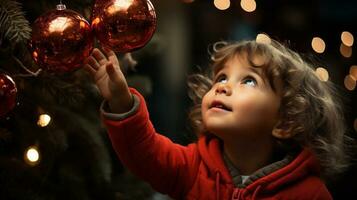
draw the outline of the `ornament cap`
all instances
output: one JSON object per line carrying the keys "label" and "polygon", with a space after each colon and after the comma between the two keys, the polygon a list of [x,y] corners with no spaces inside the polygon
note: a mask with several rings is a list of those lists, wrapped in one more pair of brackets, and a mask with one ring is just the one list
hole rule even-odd
{"label": "ornament cap", "polygon": [[65,10],[66,9],[66,5],[61,3],[57,5],[56,4],[56,9],[59,10]]}

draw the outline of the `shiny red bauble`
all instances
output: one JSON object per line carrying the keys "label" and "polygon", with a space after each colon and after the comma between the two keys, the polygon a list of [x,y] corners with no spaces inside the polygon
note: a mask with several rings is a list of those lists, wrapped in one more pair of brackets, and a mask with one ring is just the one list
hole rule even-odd
{"label": "shiny red bauble", "polygon": [[7,74],[0,73],[0,117],[3,117],[10,111],[15,107],[16,103],[17,88],[15,83],[10,76],[6,75]]}
{"label": "shiny red bauble", "polygon": [[109,48],[119,53],[129,52],[140,48],[146,45],[152,37],[156,29],[157,21],[155,10],[152,4],[149,0],[97,0],[93,8],[92,17],[92,28],[96,37],[104,47]]}
{"label": "shiny red bauble", "polygon": [[93,48],[93,35],[91,31],[90,25],[81,15],[76,12],[65,8],[64,4],[59,4],[56,9],[49,11],[38,18],[35,21],[32,28],[32,34],[30,42],[30,50],[33,58],[38,65],[45,70],[50,72],[59,73],[69,72],[81,67],[85,58],[89,56]]}

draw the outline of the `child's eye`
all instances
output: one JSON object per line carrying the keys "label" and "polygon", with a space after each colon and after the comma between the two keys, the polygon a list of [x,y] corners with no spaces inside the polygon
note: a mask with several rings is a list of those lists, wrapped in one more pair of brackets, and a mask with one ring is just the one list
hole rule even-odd
{"label": "child's eye", "polygon": [[223,75],[220,75],[216,78],[215,83],[219,83],[217,82],[222,83],[226,83],[227,82],[227,78],[226,75],[222,74]]}
{"label": "child's eye", "polygon": [[255,87],[257,84],[257,80],[256,82],[255,78],[251,77],[248,77],[244,79],[243,82],[245,84],[249,86]]}

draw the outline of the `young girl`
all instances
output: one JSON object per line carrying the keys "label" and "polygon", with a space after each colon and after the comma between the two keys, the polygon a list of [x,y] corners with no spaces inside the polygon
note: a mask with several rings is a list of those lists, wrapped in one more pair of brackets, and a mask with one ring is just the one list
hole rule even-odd
{"label": "young girl", "polygon": [[156,132],[150,121],[144,98],[133,88],[128,88],[125,78],[120,69],[118,61],[113,51],[104,50],[104,54],[96,48],[87,60],[86,69],[92,74],[101,93],[106,100],[102,103],[101,112],[114,148],[123,164],[135,174],[150,183],[154,189],[175,199],[293,199],[332,199],[321,177],[328,175],[333,176],[345,167],[343,148],[343,117],[335,92],[329,83],[320,81],[308,64],[296,53],[274,41],[270,44],[258,43],[254,41],[244,41],[225,45],[217,50],[212,56],[213,63],[211,76],[194,75],[189,84],[193,90],[191,96],[196,104],[191,112],[191,116],[196,125],[199,137],[198,142],[185,146],[178,145]]}

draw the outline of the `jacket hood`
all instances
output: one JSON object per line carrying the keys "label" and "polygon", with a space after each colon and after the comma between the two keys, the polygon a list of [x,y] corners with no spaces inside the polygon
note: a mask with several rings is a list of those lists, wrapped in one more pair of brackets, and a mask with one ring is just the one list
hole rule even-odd
{"label": "jacket hood", "polygon": [[[313,154],[311,150],[304,148],[292,161],[285,166],[262,177],[253,181],[252,183],[246,186],[246,192],[260,190],[266,191],[266,192],[274,190],[312,174],[319,175],[319,166],[318,162],[316,158]],[[201,156],[202,160],[206,165],[210,173],[213,175],[220,176],[218,181],[216,177],[216,181],[226,183],[233,184],[232,178],[223,160],[222,143],[218,138],[205,136],[198,139],[198,149]]]}

